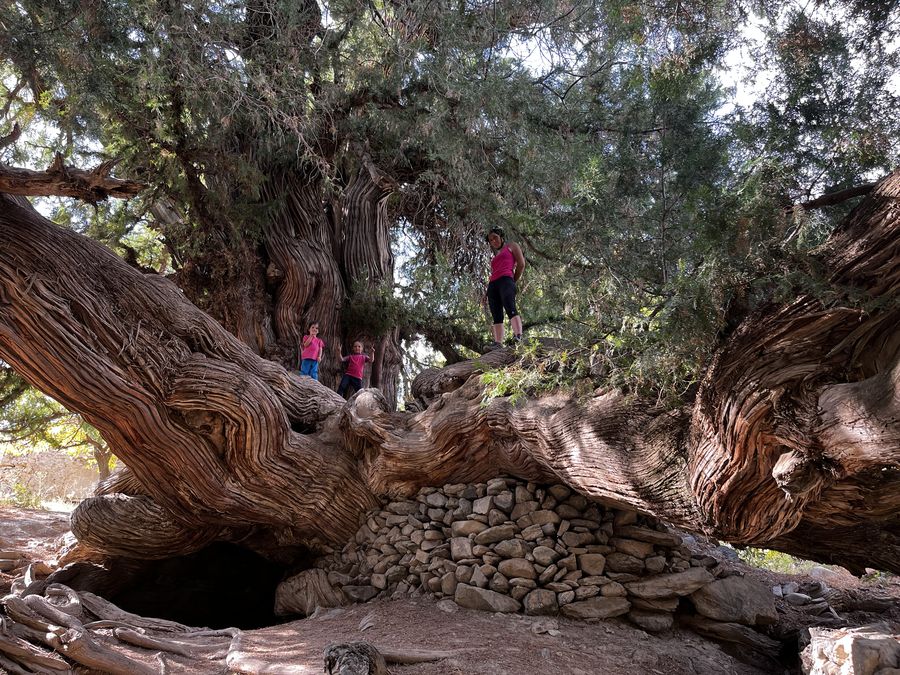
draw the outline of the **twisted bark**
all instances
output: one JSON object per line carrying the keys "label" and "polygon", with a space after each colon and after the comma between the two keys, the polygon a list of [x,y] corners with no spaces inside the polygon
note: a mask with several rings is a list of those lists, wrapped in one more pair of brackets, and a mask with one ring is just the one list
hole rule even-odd
{"label": "twisted bark", "polygon": [[239,540],[271,556],[276,549],[302,545],[321,550],[345,541],[377,496],[406,496],[425,485],[482,480],[503,472],[540,481],[562,481],[595,500],[638,510],[737,543],[774,547],[858,569],[872,565],[900,571],[900,472],[898,466],[900,343],[896,334],[900,280],[900,175],[887,177],[818,254],[835,287],[866,302],[834,301],[828,305],[805,295],[786,305],[765,307],[743,324],[713,359],[692,407],[666,411],[610,390],[581,403],[564,391],[515,405],[505,397],[486,401],[477,373],[515,357],[505,350],[422,377],[415,390],[428,409],[416,414],[394,412],[378,390],[366,390],[346,403],[320,384],[296,377],[256,355],[192,305],[166,280],[137,272],[86,239],[60,229],[8,200],[0,212],[0,356],[31,382],[87,417],[129,468],[129,476],[107,482],[107,491],[122,490],[141,499],[101,496],[78,507],[77,532],[96,549],[141,557],[173,555],[214,540]]}

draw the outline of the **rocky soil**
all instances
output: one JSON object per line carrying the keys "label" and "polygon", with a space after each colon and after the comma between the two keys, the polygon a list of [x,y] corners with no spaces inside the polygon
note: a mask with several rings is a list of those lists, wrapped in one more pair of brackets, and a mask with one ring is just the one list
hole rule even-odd
{"label": "rocky soil", "polygon": [[[769,589],[778,588],[773,598],[777,612],[776,622],[766,627],[766,633],[787,646],[779,661],[767,660],[722,641],[713,641],[678,627],[653,634],[636,627],[624,616],[591,623],[560,616],[528,616],[520,613],[504,614],[462,608],[450,599],[404,593],[396,598],[385,597],[364,603],[315,611],[310,617],[259,630],[243,631],[231,643],[227,659],[229,672],[322,673],[322,652],[330,643],[369,641],[393,659],[392,674],[575,673],[771,673],[800,672],[799,647],[810,631],[846,629],[880,622],[888,626],[900,627],[900,579],[883,575],[861,580],[839,569],[822,568],[817,577],[784,575],[747,567],[733,558],[733,553],[710,542],[687,537],[684,544],[691,550],[682,560],[712,558],[703,569],[716,569],[727,577],[750,578]],[[68,515],[0,507],[0,548],[8,561],[13,553],[27,561],[52,560],[61,545]],[[224,672],[221,663],[198,668],[197,661],[172,658],[167,661],[169,672]],[[0,591],[8,593],[13,576],[0,571]],[[434,657],[437,650],[440,660],[412,663],[418,657]],[[147,666],[160,665],[152,655],[147,657]],[[278,653],[277,665],[272,664],[273,653]]]}

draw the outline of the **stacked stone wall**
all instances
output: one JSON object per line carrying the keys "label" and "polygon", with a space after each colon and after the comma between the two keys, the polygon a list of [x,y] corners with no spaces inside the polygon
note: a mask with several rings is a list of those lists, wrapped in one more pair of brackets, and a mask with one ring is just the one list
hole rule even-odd
{"label": "stacked stone wall", "polygon": [[375,598],[422,594],[451,599],[460,606],[488,611],[521,612],[532,615],[560,615],[581,620],[596,620],[623,615],[647,631],[670,629],[679,601],[727,574],[711,556],[693,556],[678,536],[653,519],[633,512],[617,510],[592,502],[563,485],[541,486],[509,478],[497,478],[486,483],[449,485],[422,489],[414,499],[394,501],[367,515],[354,540],[338,551],[317,561],[317,573],[327,575],[328,593],[338,589],[349,602],[362,602]]}

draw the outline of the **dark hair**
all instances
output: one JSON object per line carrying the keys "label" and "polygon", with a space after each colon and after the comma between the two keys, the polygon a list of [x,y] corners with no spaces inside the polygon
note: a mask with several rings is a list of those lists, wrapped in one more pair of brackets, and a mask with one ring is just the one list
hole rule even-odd
{"label": "dark hair", "polygon": [[505,235],[503,229],[499,227],[493,227],[487,233],[485,238],[487,241],[491,234],[497,234],[502,241],[505,241]]}

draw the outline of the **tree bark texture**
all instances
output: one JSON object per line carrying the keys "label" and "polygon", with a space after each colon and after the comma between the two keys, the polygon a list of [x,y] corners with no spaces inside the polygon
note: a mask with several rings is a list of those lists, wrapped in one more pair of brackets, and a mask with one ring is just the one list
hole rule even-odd
{"label": "tree bark texture", "polygon": [[[382,330],[355,320],[347,305],[353,290],[383,291],[392,287],[394,271],[386,204],[392,193],[392,185],[375,170],[361,169],[341,195],[331,197],[331,218],[324,207],[329,202],[320,177],[273,172],[262,188],[259,209],[266,212],[258,243],[225,234],[211,237],[208,249],[183,259],[176,280],[189,298],[220,321],[222,325],[257,353],[292,370],[299,370],[300,341],[312,322],[320,323],[320,336],[327,344],[319,368],[319,381],[335,389],[342,375],[341,351],[347,355],[357,339],[375,348],[375,358],[370,367],[370,383],[383,389],[389,401],[395,401],[401,366],[399,335],[395,329]],[[167,238],[179,249],[190,235],[176,215],[163,213],[156,215]]]}
{"label": "tree bark texture", "polygon": [[165,278],[140,273],[89,240],[61,229],[8,200],[0,211],[0,357],[36,386],[85,416],[101,433],[128,469],[106,482],[105,494],[84,502],[72,517],[75,534],[93,549],[126,556],[161,557],[188,552],[216,540],[238,541],[270,556],[301,546],[322,550],[343,543],[356,529],[358,516],[383,496],[409,496],[421,486],[484,480],[504,472],[536,481],[562,481],[594,500],[640,511],[735,543],[775,548],[860,570],[868,566],[900,572],[900,306],[900,174],[884,179],[817,254],[836,291],[828,304],[802,294],[789,304],[767,306],[743,323],[712,360],[692,406],[666,411],[613,390],[581,402],[565,391],[515,404],[505,397],[486,400],[478,374],[487,367],[501,367],[515,356],[505,349],[419,377],[414,394],[429,407],[417,414],[393,412],[382,393],[368,388],[346,403],[328,388],[263,359],[196,308]]}

